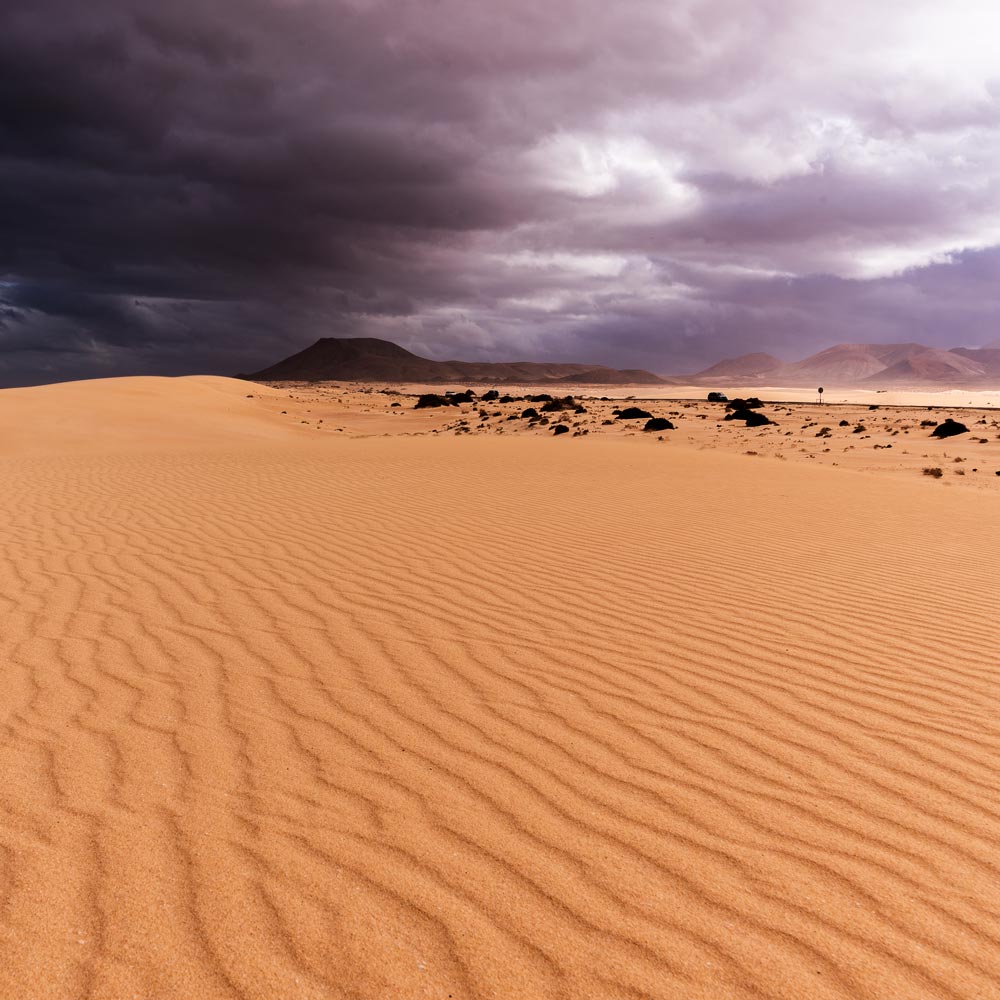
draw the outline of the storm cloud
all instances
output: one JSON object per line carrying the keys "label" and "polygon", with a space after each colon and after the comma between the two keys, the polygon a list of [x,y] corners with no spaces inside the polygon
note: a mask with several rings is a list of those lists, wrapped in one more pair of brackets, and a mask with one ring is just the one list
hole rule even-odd
{"label": "storm cloud", "polygon": [[473,4],[452,0],[390,3],[256,0],[233,3],[7,0],[0,55],[0,385],[103,375],[254,370],[323,336],[381,336],[435,358],[579,360],[681,372],[751,349],[795,357],[838,341],[917,341],[944,346],[995,342],[1000,264],[1000,86],[991,52],[1000,16],[978,0],[950,4],[716,0]]}

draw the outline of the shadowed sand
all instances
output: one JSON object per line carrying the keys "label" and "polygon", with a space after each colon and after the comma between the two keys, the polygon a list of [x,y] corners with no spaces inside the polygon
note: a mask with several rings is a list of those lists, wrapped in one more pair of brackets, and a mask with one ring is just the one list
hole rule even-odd
{"label": "shadowed sand", "polygon": [[289,421],[277,390],[221,379],[130,379],[0,392],[2,691],[0,718],[0,996],[16,998],[698,998],[985,998],[1000,995],[1000,687],[997,676],[1000,523],[993,495],[926,482],[619,438],[336,436]]}

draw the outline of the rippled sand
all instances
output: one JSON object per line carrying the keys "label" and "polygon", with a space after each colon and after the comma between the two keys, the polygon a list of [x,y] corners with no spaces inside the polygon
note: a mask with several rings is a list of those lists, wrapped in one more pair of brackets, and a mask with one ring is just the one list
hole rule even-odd
{"label": "rippled sand", "polygon": [[928,482],[615,437],[336,435],[291,420],[278,390],[211,379],[120,380],[0,392],[0,670],[0,998],[637,998],[990,998],[1000,995],[1000,526],[994,494]]}

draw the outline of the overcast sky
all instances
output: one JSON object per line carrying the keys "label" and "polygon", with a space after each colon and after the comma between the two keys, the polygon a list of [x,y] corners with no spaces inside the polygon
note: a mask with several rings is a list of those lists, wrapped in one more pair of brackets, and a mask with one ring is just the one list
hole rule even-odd
{"label": "overcast sky", "polygon": [[792,359],[840,341],[917,341],[939,346],[978,345],[999,339],[1000,253],[1000,7],[992,0],[654,0],[387,1],[5,0],[0,49],[0,386],[102,375],[253,371],[324,336],[381,336],[435,358],[592,361],[680,374],[733,354],[764,350]]}

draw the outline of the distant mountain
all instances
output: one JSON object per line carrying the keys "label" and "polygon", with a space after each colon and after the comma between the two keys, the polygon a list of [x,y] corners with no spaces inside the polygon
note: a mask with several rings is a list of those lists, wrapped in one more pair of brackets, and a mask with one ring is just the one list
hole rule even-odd
{"label": "distant mountain", "polygon": [[773,356],[765,353],[758,352],[742,355],[738,357],[721,361],[699,373],[699,377],[709,378],[756,378],[783,367],[784,363]]}
{"label": "distant mountain", "polygon": [[[752,354],[722,361],[690,377],[697,384],[724,384],[766,380],[768,384],[790,386],[839,385],[843,386],[938,385],[975,386],[1000,385],[1000,348],[957,348],[950,350],[937,349],[914,343],[899,344],[839,344],[797,362],[783,363],[768,355]],[[752,359],[765,359],[758,364]]]}
{"label": "distant mountain", "polygon": [[780,373],[786,377],[801,377],[810,381],[845,382],[856,383],[877,374],[919,352],[928,349],[916,344],[887,345],[857,344],[840,344],[822,351],[799,362],[784,366]]}
{"label": "distant mountain", "polygon": [[591,364],[519,362],[497,363],[450,361],[435,361],[418,356],[391,342],[372,338],[322,338],[309,347],[263,370],[241,377],[256,381],[359,381],[413,383],[507,383],[536,384],[550,382],[597,384],[664,384],[668,381],[646,371],[633,369],[621,370]]}

